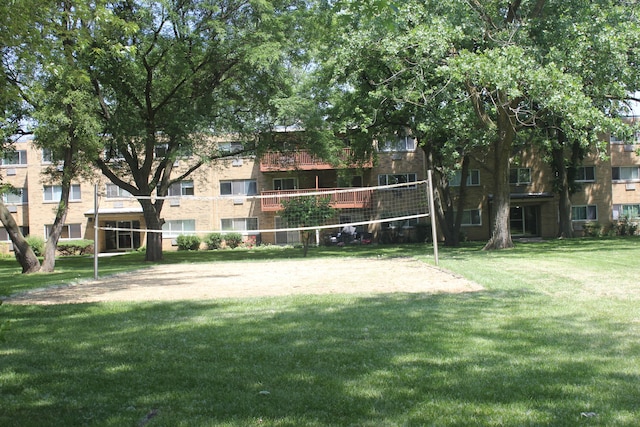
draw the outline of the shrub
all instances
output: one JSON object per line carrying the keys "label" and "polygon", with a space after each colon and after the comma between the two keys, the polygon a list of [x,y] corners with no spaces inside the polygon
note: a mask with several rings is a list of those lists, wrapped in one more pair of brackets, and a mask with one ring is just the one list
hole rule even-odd
{"label": "shrub", "polygon": [[44,239],[34,236],[26,236],[25,239],[29,244],[33,251],[36,256],[43,256],[44,254],[44,246],[45,244]]}
{"label": "shrub", "polygon": [[93,252],[93,240],[80,239],[82,240],[77,240],[65,241],[59,242],[57,248],[59,253],[64,256],[67,255],[82,255],[89,254]]}
{"label": "shrub", "polygon": [[229,233],[224,236],[224,240],[227,246],[233,249],[233,248],[237,248],[243,241],[243,239],[242,234],[233,232],[235,233]]}
{"label": "shrub", "polygon": [[583,228],[584,234],[587,237],[599,237],[601,236],[603,231],[602,229],[602,225],[597,222],[589,222],[584,224]]}
{"label": "shrub", "polygon": [[201,237],[194,235],[179,235],[176,240],[178,246],[178,250],[191,250],[196,251],[199,249],[201,242]]}
{"label": "shrub", "polygon": [[612,229],[615,233],[615,235],[622,236],[632,236],[636,234],[638,228],[638,224],[630,220],[630,218],[625,216],[616,222],[612,225]]}
{"label": "shrub", "polygon": [[222,235],[219,233],[211,233],[204,237],[204,242],[207,246],[207,249],[212,250],[218,249],[221,248],[223,239]]}

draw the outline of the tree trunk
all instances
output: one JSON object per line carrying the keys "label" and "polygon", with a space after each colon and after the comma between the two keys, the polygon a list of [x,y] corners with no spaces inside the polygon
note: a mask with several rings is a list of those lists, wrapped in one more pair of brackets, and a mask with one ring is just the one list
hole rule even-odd
{"label": "tree trunk", "polygon": [[68,210],[68,204],[71,184],[70,179],[65,178],[62,183],[61,196],[56,213],[56,216],[46,243],[44,251],[44,258],[40,270],[42,272],[53,272],[55,268],[57,244],[58,244],[65,223]]}
{"label": "tree trunk", "polygon": [[0,220],[7,232],[14,246],[14,252],[16,259],[22,268],[22,273],[25,274],[36,272],[40,270],[40,263],[32,249],[22,234],[15,220],[4,204],[0,201]]}
{"label": "tree trunk", "polygon": [[157,232],[151,231],[147,231],[145,261],[155,262],[163,259],[162,244],[162,233],[161,233],[163,222],[159,217],[157,208],[150,200],[142,199],[140,202],[142,206],[147,229],[152,230],[158,230]]}
{"label": "tree trunk", "polygon": [[304,231],[303,234],[303,257],[307,257],[310,240],[311,234],[312,233],[308,231]]}
{"label": "tree trunk", "polygon": [[[565,145],[560,140],[562,137],[558,135],[559,144],[554,146],[552,150],[552,159],[556,176],[556,190],[559,197],[559,226],[558,237],[569,238],[573,238],[573,228],[571,218],[572,205],[570,199],[570,186],[567,168],[565,162]],[[559,134],[563,134],[561,131]]]}
{"label": "tree trunk", "polygon": [[507,112],[503,110],[499,115],[498,126],[498,134],[496,139],[493,144],[494,156],[494,190],[493,205],[491,223],[492,228],[490,238],[482,250],[506,249],[514,247],[510,232],[509,216],[510,212],[510,202],[509,165],[512,146],[515,135],[515,130],[510,120]]}
{"label": "tree trunk", "polygon": [[452,246],[459,246],[460,242],[460,238],[462,221],[466,201],[467,187],[467,179],[469,174],[470,160],[469,155],[464,155],[463,158],[461,172],[461,179],[456,209],[456,213],[453,225],[453,239]]}

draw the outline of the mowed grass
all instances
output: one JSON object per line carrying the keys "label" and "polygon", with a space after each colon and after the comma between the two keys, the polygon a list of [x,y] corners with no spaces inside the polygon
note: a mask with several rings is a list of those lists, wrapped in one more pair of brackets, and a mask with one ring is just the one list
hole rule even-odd
{"label": "mowed grass", "polygon": [[[482,284],[487,290],[478,293],[429,295],[399,294],[371,296],[339,295],[158,303],[113,303],[45,306],[0,306],[0,321],[11,320],[0,347],[0,426],[403,426],[577,426],[634,426],[640,424],[640,286],[638,282],[639,239],[601,240],[568,240],[520,244],[513,250],[486,253],[476,243],[457,249],[440,248],[440,266]],[[371,256],[413,256],[432,264],[430,247],[421,245],[390,247],[317,248],[310,252],[310,257]],[[239,268],[249,268],[253,259],[300,256],[300,250],[270,250],[256,251],[225,251],[203,254],[168,254],[165,263],[239,259]],[[60,260],[59,273],[75,279],[93,276],[91,259]],[[145,266],[139,254],[102,260],[101,273]],[[2,275],[3,292],[47,286],[47,280],[7,286]],[[16,278],[14,265],[1,261],[0,273]]]}

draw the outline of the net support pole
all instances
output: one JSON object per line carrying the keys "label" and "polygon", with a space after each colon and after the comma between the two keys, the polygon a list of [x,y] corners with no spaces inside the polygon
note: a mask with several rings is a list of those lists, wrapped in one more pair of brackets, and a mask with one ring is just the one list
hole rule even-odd
{"label": "net support pole", "polygon": [[436,223],[436,219],[434,215],[435,210],[434,203],[433,192],[432,175],[432,171],[430,168],[427,172],[428,176],[428,190],[429,214],[431,222],[432,237],[433,243],[433,248],[435,265],[438,266],[439,262],[438,245],[438,240]]}
{"label": "net support pole", "polygon": [[94,186],[94,279],[98,280],[98,259],[99,252],[98,231],[99,233],[98,226],[98,186],[96,183]]}

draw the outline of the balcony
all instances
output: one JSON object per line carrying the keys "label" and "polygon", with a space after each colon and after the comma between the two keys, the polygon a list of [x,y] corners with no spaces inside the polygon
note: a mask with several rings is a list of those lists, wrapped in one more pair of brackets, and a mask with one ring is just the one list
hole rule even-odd
{"label": "balcony", "polygon": [[[326,192],[334,192],[330,194],[331,198],[330,205],[334,208],[341,208],[339,209],[350,208],[352,209],[369,207],[371,203],[371,197],[373,190],[353,191],[348,191],[336,193],[333,191],[340,190],[347,190],[338,188],[323,188],[317,189],[312,189],[279,190],[263,191],[261,194],[261,208],[263,212],[274,212],[282,209],[281,201],[288,198],[287,195],[305,193],[315,194]],[[322,198],[322,193],[318,196]]]}
{"label": "balcony", "polygon": [[350,148],[344,148],[340,157],[340,166],[329,163],[325,160],[320,159],[307,151],[302,150],[290,152],[268,152],[260,159],[260,172],[270,172],[296,170],[329,170],[336,169],[340,167],[355,168],[360,167],[370,168],[374,165],[371,160],[367,161],[362,164],[357,164],[352,161],[352,153]]}

